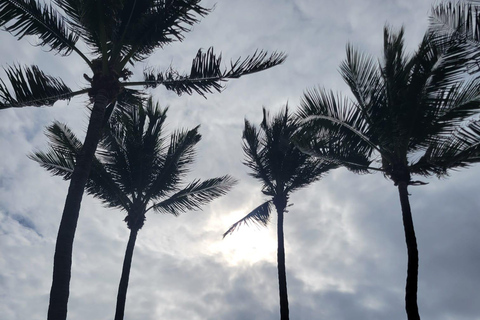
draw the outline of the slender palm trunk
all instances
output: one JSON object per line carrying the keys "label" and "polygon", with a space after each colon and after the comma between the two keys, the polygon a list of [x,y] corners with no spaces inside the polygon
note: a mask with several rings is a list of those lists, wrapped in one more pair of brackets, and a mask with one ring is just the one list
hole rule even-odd
{"label": "slender palm trunk", "polygon": [[95,152],[102,133],[102,124],[104,119],[105,109],[108,104],[108,100],[105,93],[101,91],[95,97],[95,102],[91,114],[87,132],[83,147],[81,153],[78,157],[71,179],[57,237],[54,257],[53,276],[48,313],[48,320],[65,320],[67,316],[67,307],[69,295],[73,246],[73,242],[80,210],[80,206],[84,190],[90,171]]}
{"label": "slender palm trunk", "polygon": [[118,290],[115,316],[114,320],[123,320],[128,286],[130,272],[134,249],[138,231],[138,229],[131,229],[130,233],[123,264],[123,268]]}
{"label": "slender palm trunk", "polygon": [[419,264],[418,251],[412,216],[409,200],[408,189],[407,191],[408,184],[405,182],[399,182],[398,187],[402,212],[403,222],[407,248],[408,259],[405,300],[406,306],[405,305],[408,320],[420,320],[417,302],[418,276],[418,268]]}
{"label": "slender palm trunk", "polygon": [[277,233],[278,246],[277,251],[277,261],[278,273],[279,285],[280,307],[280,312],[281,320],[288,320],[289,318],[288,298],[287,291],[286,271],[285,258],[284,235],[283,227],[284,219],[284,215],[285,205],[276,205],[277,213],[278,216]]}

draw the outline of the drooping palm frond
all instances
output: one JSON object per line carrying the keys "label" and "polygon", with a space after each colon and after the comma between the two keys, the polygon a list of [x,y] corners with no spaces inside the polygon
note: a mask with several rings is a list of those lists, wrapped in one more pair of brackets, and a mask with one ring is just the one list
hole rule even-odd
{"label": "drooping palm frond", "polygon": [[46,134],[50,142],[50,150],[46,152],[37,151],[27,156],[35,161],[48,171],[57,176],[62,176],[66,180],[70,179],[74,169],[76,157],[82,146],[82,144],[67,126],[56,121],[51,126],[47,127]]}
{"label": "drooping palm frond", "polygon": [[214,90],[220,92],[223,88],[222,82],[231,79],[238,78],[244,75],[250,74],[264,70],[280,64],[286,59],[286,54],[274,52],[271,56],[265,51],[256,52],[252,55],[242,60],[240,58],[235,61],[230,63],[230,68],[222,70],[221,61],[221,55],[216,56],[213,51],[212,47],[205,53],[200,49],[192,63],[192,67],[189,75],[182,75],[172,69],[162,73],[144,72],[144,82],[140,83],[125,83],[124,86],[133,85],[145,85],[153,88],[159,85],[163,85],[168,89],[173,91],[180,95],[184,93],[190,94],[196,92],[205,97],[205,93],[212,93]]}
{"label": "drooping palm frond", "polygon": [[223,234],[223,238],[228,235],[239,229],[243,225],[255,224],[264,227],[268,224],[270,217],[271,207],[273,204],[273,200],[269,200],[257,207],[244,217],[235,223]]}
{"label": "drooping palm frond", "polygon": [[156,203],[150,207],[147,211],[151,208],[160,213],[168,213],[176,216],[181,213],[187,211],[200,209],[202,205],[206,204],[214,199],[223,195],[233,187],[238,182],[227,174],[226,176],[210,179],[204,181],[196,180],[192,182],[187,186],[181,190],[170,196],[165,200]]}
{"label": "drooping palm frond", "polygon": [[[51,126],[47,127],[47,136],[49,140],[50,149],[46,152],[37,151],[29,155],[29,158],[35,161],[48,171],[57,176],[62,176],[64,180],[69,180],[72,176],[77,158],[82,147],[82,143],[70,129],[64,124],[55,121]],[[87,192],[99,199],[104,203],[111,207],[115,207],[126,210],[130,207],[130,200],[120,190],[117,183],[113,179],[112,175],[98,158],[95,158],[92,164],[92,168],[86,188]]]}
{"label": "drooping palm frond", "polygon": [[81,53],[75,46],[79,36],[72,30],[66,20],[51,6],[43,5],[36,1],[26,0],[2,0],[0,3],[0,27],[4,27],[6,31],[10,32],[20,40],[25,36],[36,36],[41,40],[39,45],[43,46],[47,46],[51,49],[63,55],[69,55],[74,49],[77,53]]}
{"label": "drooping palm frond", "polygon": [[370,157],[374,151],[379,151],[375,141],[372,141],[369,135],[370,129],[367,112],[360,106],[356,107],[345,98],[320,88],[306,91],[301,101],[300,107],[297,113],[299,129],[295,132],[294,141],[298,148],[303,152],[318,158],[326,162],[344,166],[353,172],[366,173],[370,168],[371,162]]}
{"label": "drooping palm frond", "polygon": [[5,70],[8,79],[14,93],[12,93],[5,82],[0,79],[0,109],[15,107],[33,106],[37,107],[46,105],[49,106],[53,105],[56,101],[68,99],[82,92],[73,92],[59,79],[48,75],[41,71],[36,65],[29,67],[11,66]]}
{"label": "drooping palm frond", "polygon": [[452,134],[443,136],[432,143],[423,156],[416,162],[412,165],[412,172],[423,175],[427,175],[432,172],[440,177],[448,175],[448,171],[466,167],[476,163],[480,162],[480,120],[475,120],[456,130]]}

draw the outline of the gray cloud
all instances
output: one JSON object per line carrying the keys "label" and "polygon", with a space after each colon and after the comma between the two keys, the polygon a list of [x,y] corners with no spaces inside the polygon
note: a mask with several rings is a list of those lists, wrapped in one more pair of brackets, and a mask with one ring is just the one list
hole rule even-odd
{"label": "gray cloud", "polygon": [[[386,22],[396,28],[405,25],[408,49],[414,50],[428,23],[429,1],[317,1],[311,0],[279,1],[226,1],[217,2],[216,9],[190,32],[183,43],[175,43],[154,55],[147,65],[167,68],[171,65],[187,72],[198,48],[213,46],[227,59],[252,54],[256,48],[285,51],[290,55],[284,65],[228,83],[225,92],[208,96],[207,100],[197,96],[178,96],[161,88],[151,92],[163,107],[169,105],[168,128],[201,126],[202,140],[199,145],[198,160],[189,177],[205,178],[229,173],[240,179],[238,186],[227,195],[198,212],[187,213],[178,217],[149,214],[144,228],[140,231],[134,256],[125,319],[278,319],[279,312],[275,247],[275,218],[266,229],[242,229],[224,241],[220,235],[235,221],[263,200],[259,184],[250,177],[242,163],[241,136],[245,117],[254,123],[260,123],[262,105],[275,112],[288,102],[292,110],[296,107],[304,90],[318,85],[347,92],[336,70],[344,57],[346,43],[350,41],[366,52],[379,56],[383,34],[382,29]],[[335,170],[310,188],[294,193],[286,220],[287,278],[292,319],[405,319],[403,296],[406,272],[406,252],[397,190],[391,182],[378,175],[357,176],[345,170]],[[1,110],[0,128],[0,309],[4,320],[44,319],[47,311],[56,233],[68,184],[50,176],[25,156],[30,152],[45,147],[44,127],[54,119],[68,123],[80,137],[87,124],[86,97],[56,104],[53,108]],[[444,320],[473,320],[479,317],[480,309],[476,292],[479,285],[479,200],[477,196],[479,168],[453,173],[447,180],[428,179],[429,185],[410,189],[412,207],[419,245],[420,261],[419,305],[422,318]],[[116,294],[128,233],[121,212],[103,209],[99,202],[85,195],[76,236],[69,314],[69,319],[112,319]],[[1,66],[14,62],[35,63],[50,73],[64,77],[69,85],[78,88],[84,85],[82,74],[87,71],[81,61],[72,57],[62,59],[2,32]],[[211,7],[216,2],[208,0],[204,4]]]}

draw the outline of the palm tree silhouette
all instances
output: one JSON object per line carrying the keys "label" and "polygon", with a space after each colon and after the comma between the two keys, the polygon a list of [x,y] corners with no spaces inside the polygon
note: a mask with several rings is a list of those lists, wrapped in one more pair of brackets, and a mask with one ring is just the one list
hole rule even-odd
{"label": "palm tree silhouette", "polygon": [[418,271],[418,250],[409,200],[408,186],[425,184],[420,181],[412,181],[412,175],[428,176],[434,174],[442,176],[450,169],[468,164],[463,156],[453,160],[450,155],[459,153],[460,143],[452,143],[452,137],[459,137],[458,131],[464,120],[480,110],[480,84],[478,80],[469,80],[463,77],[468,54],[459,43],[442,41],[434,34],[426,34],[416,53],[409,57],[405,55],[403,43],[404,29],[394,34],[386,27],[384,31],[384,57],[381,63],[355,50],[350,44],[347,48],[347,57],[341,66],[341,73],[356,98],[352,101],[321,89],[308,91],[304,95],[298,115],[302,126],[296,137],[299,147],[306,152],[335,162],[355,171],[380,171],[397,186],[400,199],[408,258],[405,301],[408,320],[420,320],[417,303]]}
{"label": "palm tree silhouette", "polygon": [[14,107],[53,105],[58,100],[71,98],[81,94],[88,94],[93,104],[86,136],[71,180],[59,228],[55,249],[53,275],[48,316],[49,320],[65,320],[67,312],[73,243],[83,193],[91,167],[92,160],[106,120],[117,104],[130,103],[138,99],[140,91],[130,88],[137,86],[152,88],[162,85],[178,94],[196,92],[202,95],[215,91],[221,91],[225,80],[264,70],[282,63],[286,57],[282,52],[269,55],[263,51],[258,51],[242,60],[232,61],[229,69],[222,69],[220,56],[214,54],[213,49],[209,49],[206,53],[199,50],[192,63],[190,74],[182,74],[171,68],[166,71],[146,71],[141,81],[129,81],[133,74],[127,67],[146,60],[157,48],[161,48],[175,41],[181,41],[192,26],[209,13],[210,9],[200,6],[200,0],[111,0],[107,1],[87,0],[53,0],[51,6],[35,0],[0,0],[0,26],[20,40],[27,35],[36,37],[40,45],[62,56],[68,56],[73,52],[79,56],[89,68],[90,75],[82,74],[90,85],[73,92],[62,80],[46,74],[36,66],[25,67],[13,66],[6,69],[8,85],[0,79],[0,109]]}
{"label": "palm tree silhouette", "polygon": [[333,164],[317,159],[306,154],[297,149],[291,140],[297,128],[297,124],[289,113],[287,107],[270,120],[267,111],[263,108],[263,119],[259,130],[245,119],[245,128],[243,134],[243,148],[246,158],[244,164],[252,170],[251,176],[262,182],[262,193],[271,198],[231,226],[222,237],[232,233],[243,224],[256,223],[266,227],[268,223],[272,206],[276,209],[278,221],[277,226],[277,240],[278,244],[277,255],[277,262],[279,285],[280,307],[281,320],[289,319],[285,258],[284,235],[283,227],[284,221],[284,214],[288,205],[289,196],[292,192],[304,187],[320,179],[322,174],[335,167]]}
{"label": "palm tree silhouette", "polygon": [[[101,200],[106,206],[123,210],[127,213],[125,220],[130,231],[118,293],[115,320],[123,320],[131,264],[138,231],[143,227],[147,212],[151,210],[176,215],[186,211],[198,209],[203,205],[224,194],[236,183],[229,175],[203,181],[195,180],[182,188],[179,187],[188,172],[188,166],[193,162],[195,146],[201,138],[197,127],[191,130],[176,131],[170,137],[169,144],[164,135],[164,125],[167,109],[161,110],[150,99],[145,108],[141,104],[125,112],[116,112],[111,120],[103,138],[100,142],[86,188],[88,193]],[[46,152],[37,152],[29,156],[55,175],[62,176],[66,179],[71,179],[77,157],[82,147],[81,143],[66,125],[56,122],[47,129],[51,148]]]}

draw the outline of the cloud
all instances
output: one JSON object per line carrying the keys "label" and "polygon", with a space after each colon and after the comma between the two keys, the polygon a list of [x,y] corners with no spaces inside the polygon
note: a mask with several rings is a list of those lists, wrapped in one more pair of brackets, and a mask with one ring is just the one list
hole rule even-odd
{"label": "cloud", "polygon": [[[202,138],[190,179],[231,174],[241,182],[226,196],[205,207],[203,211],[186,213],[177,217],[149,213],[145,227],[139,233],[134,255],[126,309],[126,319],[279,319],[276,260],[275,217],[267,228],[243,228],[223,241],[221,235],[230,225],[264,200],[258,184],[242,164],[241,136],[245,117],[254,124],[261,121],[263,105],[274,113],[288,102],[293,111],[305,89],[320,86],[349,94],[338,73],[339,63],[344,59],[346,42],[351,42],[367,53],[380,57],[385,22],[396,28],[405,25],[408,49],[415,50],[428,23],[429,1],[318,1],[310,0],[280,1],[226,0],[217,3],[215,10],[194,27],[182,43],[174,43],[154,55],[147,65],[167,69],[170,65],[187,72],[198,49],[214,46],[217,52],[222,51],[225,63],[240,56],[245,57],[258,49],[285,51],[289,56],[284,64],[270,70],[229,82],[224,92],[203,98],[195,95],[178,97],[162,88],[150,91],[163,107],[169,106],[168,129],[199,127]],[[345,170],[335,170],[315,184],[294,194],[285,221],[287,279],[292,319],[405,319],[404,290],[406,271],[406,251],[397,189],[380,174],[358,176]],[[87,97],[49,107],[1,111],[0,126],[0,309],[4,320],[44,319],[47,311],[55,241],[68,183],[52,177],[25,155],[46,147],[44,128],[55,119],[67,123],[81,137],[87,125]],[[478,242],[479,234],[478,165],[453,174],[448,180],[427,179],[428,185],[409,189],[420,254],[419,306],[422,318],[445,320],[475,320],[480,312],[476,291],[480,287]],[[123,213],[107,209],[89,196],[85,195],[75,241],[69,319],[112,319],[116,295],[128,234]],[[61,58],[1,32],[1,66],[17,62],[38,65],[50,73],[64,77],[68,84],[77,89],[85,85],[82,74],[88,72],[86,66],[74,56]],[[141,65],[134,70],[140,75],[145,66]],[[208,8],[216,2],[202,1]]]}

